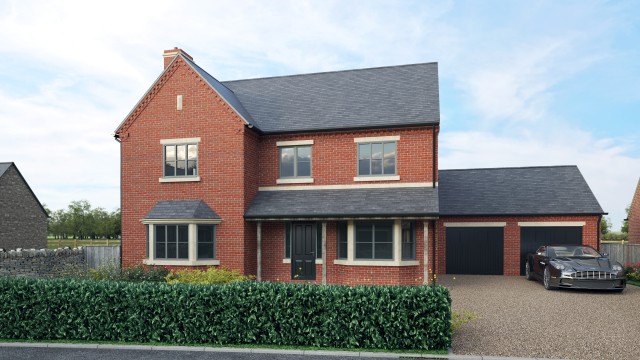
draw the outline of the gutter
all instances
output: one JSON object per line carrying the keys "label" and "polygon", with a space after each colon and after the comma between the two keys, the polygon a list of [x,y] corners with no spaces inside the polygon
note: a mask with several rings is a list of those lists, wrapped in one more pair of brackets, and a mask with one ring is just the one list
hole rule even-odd
{"label": "gutter", "polygon": [[432,178],[433,188],[436,188],[436,178],[437,174],[436,161],[436,134],[435,132],[436,126],[434,123],[432,126]]}
{"label": "gutter", "polygon": [[601,223],[603,216],[601,215],[599,215],[597,223],[597,250],[600,251],[601,249]]}

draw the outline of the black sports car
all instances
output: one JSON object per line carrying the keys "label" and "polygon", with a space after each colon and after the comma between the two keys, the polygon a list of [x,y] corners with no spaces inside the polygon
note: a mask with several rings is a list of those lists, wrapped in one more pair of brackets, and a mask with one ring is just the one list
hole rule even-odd
{"label": "black sports car", "polygon": [[542,279],[545,289],[550,290],[560,288],[601,289],[606,290],[623,291],[626,286],[626,278],[624,268],[618,262],[612,261],[589,246],[577,245],[550,245],[540,247],[535,253],[527,255],[527,260],[525,264],[525,275],[527,280]]}

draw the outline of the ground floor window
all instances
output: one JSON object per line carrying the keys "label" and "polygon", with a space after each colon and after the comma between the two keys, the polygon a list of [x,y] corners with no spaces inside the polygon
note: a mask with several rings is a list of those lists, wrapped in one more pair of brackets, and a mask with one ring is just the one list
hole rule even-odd
{"label": "ground floor window", "polygon": [[337,259],[348,259],[348,223],[343,221],[336,224],[337,232]]}
{"label": "ground floor window", "polygon": [[355,222],[355,259],[384,260],[393,260],[393,221],[375,221],[373,222]]}
{"label": "ground floor window", "polygon": [[415,226],[415,221],[403,221],[401,225],[402,249],[402,260],[416,260],[416,249]]}
{"label": "ground floor window", "polygon": [[188,225],[155,225],[155,259],[188,259],[189,255],[188,252]]}
{"label": "ground floor window", "polygon": [[147,259],[145,263],[152,265],[218,265],[219,261],[216,258],[216,224],[207,223],[201,224],[194,223],[178,224],[172,224],[153,223],[146,224],[147,230]]}

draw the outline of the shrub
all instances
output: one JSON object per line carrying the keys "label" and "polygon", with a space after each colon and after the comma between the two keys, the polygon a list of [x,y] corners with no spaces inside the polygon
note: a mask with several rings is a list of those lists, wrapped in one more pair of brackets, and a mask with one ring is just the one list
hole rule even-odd
{"label": "shrub", "polygon": [[220,286],[174,285],[146,282],[137,283],[59,279],[0,278],[0,339],[112,341],[125,342],[162,342],[180,344],[257,344],[343,348],[396,349],[447,349],[451,344],[451,301],[448,289],[440,286],[329,286],[255,282],[241,282]]}
{"label": "shrub", "polygon": [[131,282],[151,281],[152,282],[165,282],[167,277],[170,272],[169,270],[163,267],[159,266],[153,266],[149,267],[141,264],[132,267],[124,268],[121,273],[119,280]]}
{"label": "shrub", "polygon": [[638,264],[627,263],[625,269],[625,273],[627,277],[627,279],[631,280],[640,281],[640,262],[636,263]]}
{"label": "shrub", "polygon": [[236,270],[232,270],[221,268],[216,268],[210,267],[206,271],[200,270],[189,270],[189,269],[174,271],[170,272],[166,277],[166,281],[170,284],[182,283],[185,284],[214,285],[227,284],[255,279],[253,276],[246,276]]}

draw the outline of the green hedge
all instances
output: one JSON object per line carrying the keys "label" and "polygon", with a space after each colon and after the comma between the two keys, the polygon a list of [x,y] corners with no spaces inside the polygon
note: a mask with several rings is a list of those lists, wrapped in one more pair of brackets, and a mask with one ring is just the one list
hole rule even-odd
{"label": "green hedge", "polygon": [[441,287],[368,287],[328,286],[246,282],[215,286],[151,283],[101,282],[85,280],[0,278],[0,339],[54,340],[58,339],[77,340],[131,342],[158,342],[180,344],[252,344],[381,349],[447,349],[451,343],[451,301],[448,289]]}

